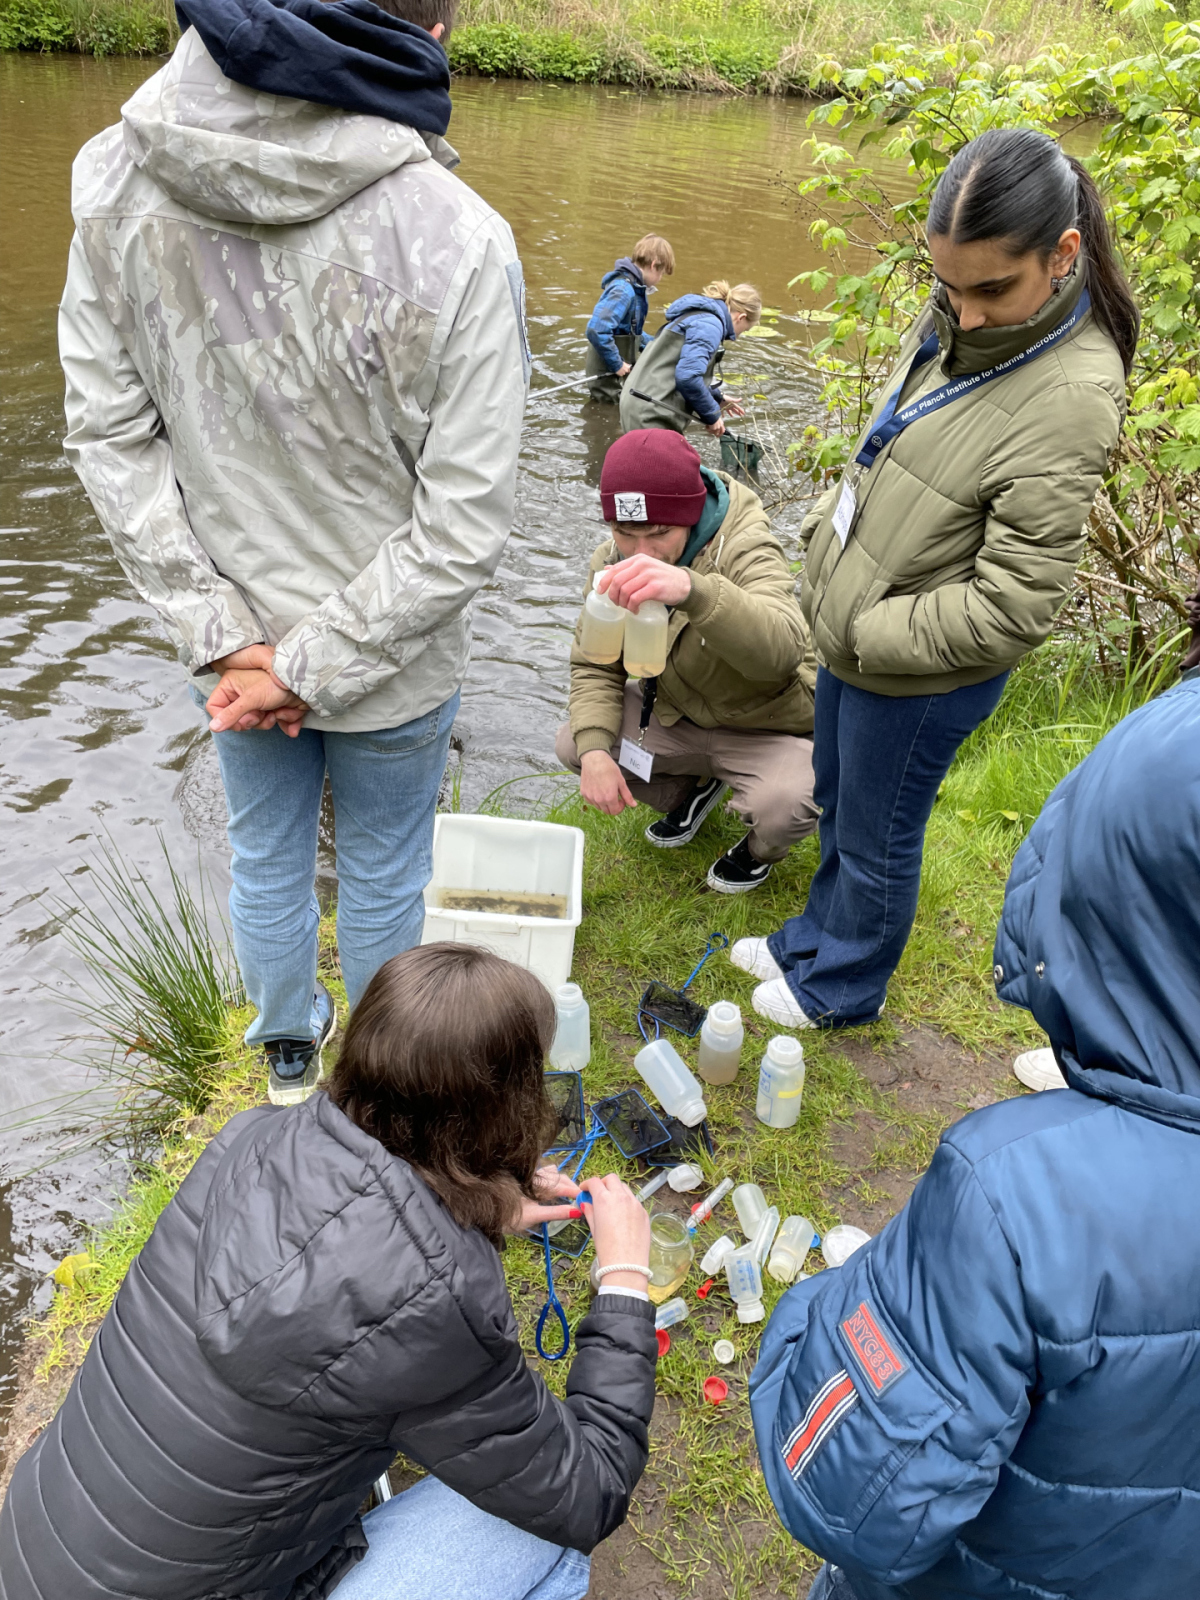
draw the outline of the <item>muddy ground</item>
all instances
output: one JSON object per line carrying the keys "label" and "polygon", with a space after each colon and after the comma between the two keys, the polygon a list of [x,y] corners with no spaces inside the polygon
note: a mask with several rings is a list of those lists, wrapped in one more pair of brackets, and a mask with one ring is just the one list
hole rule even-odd
{"label": "muddy ground", "polygon": [[[878,1051],[865,1039],[847,1034],[838,1047],[879,1091],[894,1098],[898,1110],[947,1123],[1018,1090],[1006,1057],[967,1055],[955,1042],[926,1027],[904,1031],[894,1045]],[[681,1600],[728,1600],[728,1581],[718,1573],[702,1576],[685,1589],[669,1577],[647,1544],[661,1515],[666,1489],[651,1465],[636,1492],[629,1522],[595,1552],[588,1600]],[[848,1174],[845,1184],[827,1191],[828,1202],[841,1219],[874,1234],[905,1203],[920,1173],[914,1165],[875,1165],[877,1150],[896,1145],[896,1131],[873,1113],[860,1111],[852,1121],[834,1126],[831,1153]],[[52,1417],[70,1382],[75,1362],[57,1369],[48,1381],[37,1379],[38,1346],[29,1346],[21,1361],[17,1394],[3,1446],[5,1453],[0,1495],[6,1486],[14,1463]],[[651,1429],[658,1449],[669,1455],[674,1428],[673,1407],[668,1403],[658,1405]],[[737,1525],[749,1551],[767,1534],[768,1527],[742,1518]],[[786,1600],[774,1586],[749,1589],[748,1600]],[[406,1478],[398,1472],[393,1479],[397,1488],[405,1486]]]}

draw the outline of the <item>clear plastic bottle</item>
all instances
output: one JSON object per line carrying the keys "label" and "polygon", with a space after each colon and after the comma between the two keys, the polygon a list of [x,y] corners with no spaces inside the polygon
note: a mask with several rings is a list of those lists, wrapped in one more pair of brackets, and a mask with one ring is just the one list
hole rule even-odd
{"label": "clear plastic bottle", "polygon": [[738,1186],[732,1193],[732,1202],[741,1228],[747,1239],[752,1239],[761,1220],[767,1209],[765,1197],[758,1184],[748,1183]]}
{"label": "clear plastic bottle", "polygon": [[659,1307],[655,1317],[655,1326],[656,1330],[669,1328],[686,1319],[690,1314],[688,1304],[681,1298],[677,1297],[667,1301]]}
{"label": "clear plastic bottle", "polygon": [[710,1245],[700,1263],[701,1271],[707,1275],[714,1275],[723,1268],[726,1257],[737,1247],[734,1242],[727,1234],[722,1234]]}
{"label": "clear plastic bottle", "polygon": [[716,1085],[728,1084],[734,1080],[739,1066],[744,1039],[744,1031],[740,1010],[732,1001],[716,1001],[710,1006],[701,1030],[696,1074],[705,1082]]}
{"label": "clear plastic bottle", "polygon": [[666,666],[668,639],[668,615],[666,607],[660,601],[642,601],[638,613],[626,612],[623,652],[625,670],[630,676],[636,678],[658,677]]}
{"label": "clear plastic bottle", "polygon": [[791,1283],[803,1275],[801,1270],[816,1236],[812,1223],[807,1217],[792,1215],[785,1219],[773,1247],[767,1267],[768,1274],[778,1282]]}
{"label": "clear plastic bottle", "polygon": [[585,599],[579,649],[590,662],[597,664],[612,664],[621,658],[623,646],[626,621],[630,614],[599,590],[600,572],[594,575],[592,590]]}
{"label": "clear plastic bottle", "polygon": [[700,1084],[669,1041],[660,1038],[645,1046],[636,1056],[634,1062],[635,1069],[667,1112],[687,1126],[695,1126],[706,1118],[707,1112]]}
{"label": "clear plastic bottle", "polygon": [[776,1207],[772,1206],[765,1211],[756,1228],[752,1241],[755,1258],[761,1269],[770,1251],[780,1225],[780,1214]]}
{"label": "clear plastic bottle", "polygon": [[779,1035],[770,1040],[761,1063],[756,1108],[757,1118],[770,1128],[783,1129],[792,1127],[799,1117],[805,1078],[804,1050],[797,1039],[787,1035]]}
{"label": "clear plastic bottle", "polygon": [[753,1246],[748,1243],[732,1251],[725,1259],[725,1269],[730,1293],[736,1304],[738,1320],[744,1323],[762,1321],[766,1313],[762,1301],[763,1287],[760,1269],[753,1252]]}
{"label": "clear plastic bottle", "polygon": [[581,1071],[587,1067],[591,1054],[590,1011],[579,984],[568,983],[558,986],[555,991],[556,1030],[549,1054],[550,1065],[555,1069]]}

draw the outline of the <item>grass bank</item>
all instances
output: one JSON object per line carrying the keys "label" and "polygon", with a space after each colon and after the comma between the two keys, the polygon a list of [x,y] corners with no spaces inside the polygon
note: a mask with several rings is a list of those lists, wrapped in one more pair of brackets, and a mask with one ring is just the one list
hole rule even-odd
{"label": "grass bank", "polygon": [[[809,1076],[800,1123],[789,1133],[767,1131],[752,1116],[757,1061],[771,1032],[750,1010],[753,980],[716,956],[694,986],[701,1002],[733,997],[742,1006],[748,1037],[739,1079],[707,1095],[716,1150],[709,1175],[758,1181],[782,1213],[806,1213],[822,1232],[839,1220],[876,1228],[903,1202],[947,1122],[1017,1087],[1006,1075],[1009,1054],[1040,1039],[1031,1018],[996,1003],[991,982],[991,943],[1012,856],[1052,787],[1116,722],[1163,683],[1149,668],[1136,680],[1101,676],[1080,652],[1052,643],[1016,671],[998,713],[964,747],[939,796],[930,825],[917,924],[889,996],[888,1014],[870,1030],[804,1036]],[[636,1599],[665,1592],[748,1600],[794,1591],[811,1558],[782,1533],[771,1512],[754,1451],[746,1390],[760,1330],[739,1325],[722,1291],[700,1302],[696,1270],[683,1290],[694,1314],[672,1331],[672,1350],[660,1364],[652,1456],[628,1524],[598,1556],[596,1593]],[[799,846],[756,894],[730,900],[703,888],[708,861],[740,835],[736,821],[717,813],[694,844],[674,852],[651,851],[643,842],[644,811],[606,820],[570,798],[551,814],[586,830],[585,917],[578,934],[574,970],[592,1007],[594,1051],[584,1082],[591,1102],[632,1082],[636,999],[651,976],[681,983],[715,927],[734,938],[768,930],[800,905],[817,860],[816,839]],[[239,1042],[248,1014],[235,1011],[229,1014],[225,1061],[207,1109],[172,1126],[159,1157],[133,1186],[122,1212],[64,1272],[52,1309],[32,1334],[43,1385],[43,1422],[131,1262],[202,1146],[231,1114],[261,1098],[262,1068]],[[533,1359],[533,1331],[545,1292],[539,1252],[517,1241],[504,1257],[525,1349],[557,1393],[564,1391],[567,1368]],[[717,1337],[731,1337],[738,1350],[726,1403],[717,1411],[701,1402],[701,1382],[714,1368],[710,1347]],[[587,1255],[561,1268],[558,1289],[572,1325],[587,1311]],[[326,929],[322,974],[342,999],[335,951]],[[606,1143],[593,1157],[593,1169],[632,1172]],[[735,1224],[726,1207],[701,1232],[704,1243]],[[686,1199],[663,1189],[654,1204],[684,1212]],[[782,1291],[768,1283],[768,1311]],[[30,1442],[27,1417],[16,1447]],[[674,1038],[690,1060],[695,1046]]]}
{"label": "grass bank", "polygon": [[[477,75],[665,88],[780,93],[807,92],[821,63],[832,57],[852,67],[868,59],[875,41],[892,36],[932,43],[971,36],[980,25],[996,33],[996,62],[1025,61],[1053,43],[1081,53],[1096,49],[1123,25],[1094,0],[1063,0],[1050,11],[1031,0],[990,0],[982,9],[966,0],[870,0],[858,8],[842,0],[555,0],[465,0],[449,47],[453,70]],[[161,53],[171,48],[177,35],[172,0],[0,0],[0,48],[46,51],[71,50],[97,55]]]}

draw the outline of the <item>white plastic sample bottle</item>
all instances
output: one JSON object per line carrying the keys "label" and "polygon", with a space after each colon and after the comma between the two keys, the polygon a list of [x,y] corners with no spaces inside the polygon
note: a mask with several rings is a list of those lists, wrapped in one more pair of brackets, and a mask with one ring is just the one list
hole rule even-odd
{"label": "white plastic sample bottle", "polygon": [[763,1320],[765,1313],[762,1299],[763,1291],[761,1272],[751,1244],[747,1243],[731,1252],[725,1259],[725,1268],[729,1291],[736,1304],[739,1322],[749,1323]]}
{"label": "white plastic sample bottle", "polygon": [[591,1049],[590,1011],[579,984],[565,983],[555,989],[556,1030],[549,1054],[550,1065],[555,1069],[581,1071],[589,1065]]}
{"label": "white plastic sample bottle", "polygon": [[770,1128],[783,1129],[792,1127],[799,1117],[805,1078],[804,1050],[797,1039],[787,1035],[779,1035],[770,1040],[761,1063],[755,1116]]}
{"label": "white plastic sample bottle", "polygon": [[598,589],[601,573],[594,574],[592,590],[585,599],[579,647],[582,654],[593,664],[612,664],[621,659],[626,622],[630,614]]}
{"label": "white plastic sample bottle", "polygon": [[671,1327],[686,1319],[691,1312],[688,1305],[680,1296],[667,1301],[658,1307],[655,1318],[655,1329],[659,1330]]}
{"label": "white plastic sample bottle", "polygon": [[802,1269],[815,1236],[815,1230],[807,1217],[792,1215],[785,1219],[774,1244],[767,1267],[768,1274],[777,1282],[792,1283],[802,1276]]}
{"label": "white plastic sample bottle", "polygon": [[666,666],[668,637],[668,615],[666,607],[660,601],[642,601],[638,613],[626,612],[623,652],[625,670],[630,676],[636,678],[658,677]]}
{"label": "white plastic sample bottle", "polygon": [[722,1234],[710,1246],[701,1261],[701,1270],[707,1275],[714,1275],[723,1268],[726,1257],[736,1248],[734,1241],[728,1235]]}
{"label": "white plastic sample bottle", "polygon": [[661,1039],[652,1042],[639,1051],[634,1060],[635,1069],[665,1110],[687,1126],[695,1126],[706,1118],[707,1112],[700,1084],[669,1041]]}
{"label": "white plastic sample bottle", "polygon": [[704,1181],[703,1169],[692,1163],[682,1163],[669,1170],[668,1182],[674,1191],[680,1193],[690,1192],[698,1188]]}
{"label": "white plastic sample bottle", "polygon": [[696,1073],[704,1082],[715,1085],[732,1083],[738,1070],[744,1039],[744,1030],[739,1007],[731,1001],[716,1001],[710,1006],[701,1030]]}
{"label": "white plastic sample bottle", "polygon": [[759,1223],[767,1209],[765,1197],[762,1190],[757,1184],[747,1183],[739,1186],[733,1191],[731,1198],[741,1228],[748,1241],[753,1238]]}

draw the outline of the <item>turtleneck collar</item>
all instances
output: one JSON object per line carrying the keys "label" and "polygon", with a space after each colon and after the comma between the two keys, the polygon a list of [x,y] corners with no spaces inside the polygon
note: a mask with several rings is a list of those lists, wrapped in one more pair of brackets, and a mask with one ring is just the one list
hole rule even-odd
{"label": "turtleneck collar", "polygon": [[1032,317],[1023,323],[1010,326],[983,328],[965,332],[960,328],[942,286],[938,285],[930,296],[929,305],[941,349],[941,369],[948,378],[982,371],[1021,353],[1054,327],[1075,308],[1086,284],[1086,272],[1081,267],[1064,283],[1060,292],[1052,295]]}

